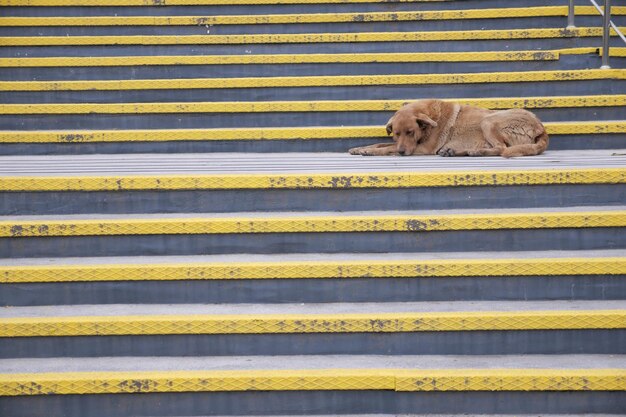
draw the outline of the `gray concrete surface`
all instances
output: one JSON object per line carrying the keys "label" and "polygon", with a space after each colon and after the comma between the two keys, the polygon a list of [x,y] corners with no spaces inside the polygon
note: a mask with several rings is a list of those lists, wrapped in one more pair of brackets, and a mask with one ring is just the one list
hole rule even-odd
{"label": "gray concrete surface", "polygon": [[439,356],[435,355],[403,356],[363,355],[316,355],[308,356],[268,356],[156,357],[124,357],[20,359],[0,359],[0,373],[86,372],[145,371],[222,370],[338,369],[473,369],[525,368],[542,369],[594,369],[617,368],[626,370],[626,355],[470,355],[466,356],[454,355]]}
{"label": "gray concrete surface", "polygon": [[246,254],[201,255],[187,256],[135,256],[113,257],[78,257],[56,258],[8,258],[0,259],[0,266],[36,266],[85,265],[118,265],[180,263],[186,264],[197,263],[238,263],[317,262],[386,261],[411,261],[479,259],[530,259],[553,258],[591,258],[626,257],[626,249],[603,249],[596,250],[549,251],[455,252],[403,253],[314,253]]}
{"label": "gray concrete surface", "polygon": [[[360,173],[401,171],[418,172],[431,172],[457,170],[561,169],[568,168],[623,168],[626,164],[626,149],[608,150],[549,151],[539,156],[509,160],[501,158],[444,158],[437,156],[399,157],[363,157],[350,155],[346,153],[298,153],[282,154],[220,153],[198,154],[142,154],[90,155],[21,156],[0,156],[0,176],[94,175],[171,174],[261,174],[352,172]],[[374,137],[372,143],[378,142]]]}
{"label": "gray concrete surface", "polygon": [[400,302],[378,303],[328,303],[272,304],[126,304],[14,307],[0,308],[0,318],[29,317],[107,316],[138,315],[142,316],[161,315],[250,315],[273,314],[285,315],[292,314],[360,314],[442,312],[499,311],[530,311],[557,310],[575,311],[580,310],[617,310],[626,309],[626,300],[587,300],[573,301],[554,300],[550,301],[458,301],[436,302]]}
{"label": "gray concrete surface", "polygon": [[596,211],[621,211],[626,210],[626,205],[617,205],[613,206],[550,207],[516,208],[474,209],[439,210],[421,210],[399,211],[389,210],[381,211],[377,210],[365,211],[344,211],[340,212],[326,211],[294,211],[282,212],[278,211],[266,212],[237,212],[215,213],[176,213],[116,214],[66,214],[54,215],[0,216],[0,221],[41,221],[56,220],[71,221],[75,220],[114,219],[126,220],[139,219],[179,219],[183,220],[204,218],[209,219],[235,218],[276,219],[311,217],[330,217],[369,216],[373,217],[378,216],[434,216],[457,215],[468,215],[472,214],[483,215],[514,214],[543,213],[566,213],[575,212],[580,213]]}

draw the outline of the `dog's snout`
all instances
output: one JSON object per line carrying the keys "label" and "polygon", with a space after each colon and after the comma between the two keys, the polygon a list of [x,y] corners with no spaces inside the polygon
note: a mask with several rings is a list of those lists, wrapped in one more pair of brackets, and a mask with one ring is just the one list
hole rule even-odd
{"label": "dog's snout", "polygon": [[406,155],[406,149],[404,148],[398,148],[398,153],[401,155]]}

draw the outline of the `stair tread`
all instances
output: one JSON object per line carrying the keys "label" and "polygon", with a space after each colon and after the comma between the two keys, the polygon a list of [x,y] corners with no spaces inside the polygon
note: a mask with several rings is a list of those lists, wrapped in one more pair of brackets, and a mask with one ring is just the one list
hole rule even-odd
{"label": "stair tread", "polygon": [[246,315],[261,318],[256,315],[310,315],[376,314],[397,313],[464,312],[510,312],[557,311],[591,311],[622,310],[626,309],[626,302],[622,300],[548,300],[546,301],[447,301],[425,302],[395,302],[343,303],[255,304],[114,304],[92,305],[61,305],[25,307],[5,307],[0,310],[0,318],[52,317],[123,316],[166,316],[189,315]]}
{"label": "stair tread", "polygon": [[339,172],[388,172],[405,170],[418,173],[468,170],[475,171],[498,170],[552,170],[568,168],[578,169],[589,168],[623,168],[626,164],[626,149],[609,150],[585,150],[547,151],[541,155],[510,160],[499,158],[443,158],[438,156],[390,157],[362,157],[341,153],[212,153],[180,154],[148,154],[21,156],[0,156],[0,176],[40,176],[113,175],[222,174],[315,173]]}
{"label": "stair tread", "polygon": [[8,258],[0,259],[0,266],[82,266],[105,265],[149,265],[171,263],[191,264],[206,263],[232,263],[236,264],[259,263],[310,262],[321,263],[325,262],[360,261],[388,261],[392,263],[400,260],[417,261],[440,260],[490,260],[523,259],[570,258],[593,258],[626,257],[626,249],[602,249],[600,250],[527,251],[471,252],[439,252],[417,253],[333,253],[323,254],[291,253],[269,254],[234,254],[212,255],[166,256],[74,257],[46,258]]}
{"label": "stair tread", "polygon": [[14,223],[35,221],[98,221],[111,220],[115,221],[152,220],[156,221],[163,220],[169,221],[176,220],[183,221],[193,219],[229,219],[233,220],[246,219],[295,219],[319,217],[334,218],[338,219],[363,216],[370,218],[378,217],[429,216],[465,215],[469,216],[478,215],[512,215],[534,213],[566,213],[619,212],[626,210],[626,205],[616,205],[614,206],[592,206],[558,207],[509,208],[434,210],[412,210],[394,211],[390,210],[356,211],[300,211],[296,212],[292,211],[282,212],[277,211],[265,212],[189,213],[162,213],[86,214],[29,215],[20,215],[0,216],[0,222],[9,222]]}
{"label": "stair tread", "polygon": [[135,372],[150,371],[181,371],[266,370],[343,369],[523,369],[626,369],[626,355],[596,355],[583,354],[579,355],[398,355],[391,356],[377,355],[330,355],[266,356],[235,356],[187,357],[121,357],[0,359],[0,372],[5,374],[20,373],[116,372],[125,371]]}

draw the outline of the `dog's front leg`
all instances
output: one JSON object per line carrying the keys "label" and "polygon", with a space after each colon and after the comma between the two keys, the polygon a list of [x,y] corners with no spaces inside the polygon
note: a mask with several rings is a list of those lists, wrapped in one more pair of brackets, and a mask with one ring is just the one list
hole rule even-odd
{"label": "dog's front leg", "polygon": [[353,155],[372,156],[382,156],[398,154],[397,151],[397,147],[395,143],[381,143],[363,147],[352,148],[348,152]]}

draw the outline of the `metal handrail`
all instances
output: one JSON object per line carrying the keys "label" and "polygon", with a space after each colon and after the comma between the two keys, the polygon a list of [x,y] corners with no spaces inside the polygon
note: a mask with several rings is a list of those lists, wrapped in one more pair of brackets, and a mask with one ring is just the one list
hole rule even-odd
{"label": "metal handrail", "polygon": [[[622,40],[626,43],[626,38],[615,24],[611,20],[611,0],[604,0],[604,12],[595,0],[589,0],[603,17],[602,57],[602,62],[601,69],[609,69],[610,67],[609,63],[610,35],[610,29],[612,28]],[[568,19],[568,24],[567,29],[571,29],[575,28],[575,9],[574,0],[569,0]]]}

